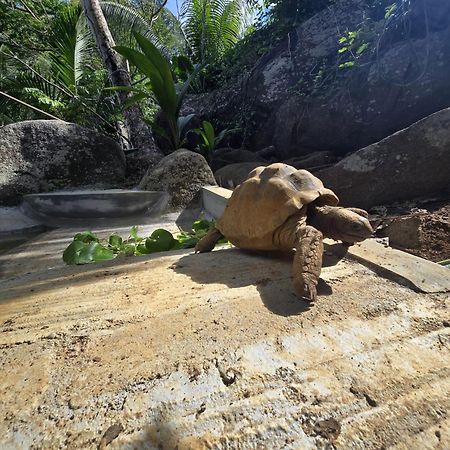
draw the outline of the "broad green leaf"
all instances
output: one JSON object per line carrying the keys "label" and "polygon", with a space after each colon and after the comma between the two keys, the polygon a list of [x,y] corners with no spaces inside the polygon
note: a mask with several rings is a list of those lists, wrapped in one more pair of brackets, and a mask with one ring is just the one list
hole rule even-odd
{"label": "broad green leaf", "polygon": [[338,42],[340,43],[338,44],[342,44],[346,42],[347,42],[347,37],[344,36],[340,38]]}
{"label": "broad green leaf", "polygon": [[182,244],[181,248],[193,248],[197,244],[199,240],[197,237],[192,236],[187,239],[184,240],[181,244]]}
{"label": "broad green leaf", "polygon": [[123,241],[122,237],[116,234],[112,234],[109,238],[109,244],[112,246],[116,247],[120,247],[121,246]]}
{"label": "broad green leaf", "polygon": [[115,255],[112,249],[110,249],[98,243],[91,243],[90,246],[90,252],[92,256],[92,261],[95,262],[101,261],[110,260],[115,258]]}
{"label": "broad green leaf", "polygon": [[178,93],[176,115],[178,115],[184,98],[190,86],[194,80],[198,75],[202,69],[204,67],[199,64],[198,63],[195,67],[194,71],[192,72],[188,78],[184,83]]}
{"label": "broad green leaf", "polygon": [[93,242],[99,242],[99,238],[94,234],[90,231],[83,231],[85,232],[78,233],[74,236],[74,240],[86,243]]}
{"label": "broad green leaf", "polygon": [[343,47],[339,49],[338,52],[339,53],[343,53],[347,51],[348,51],[348,47]]}
{"label": "broad green leaf", "polygon": [[146,239],[145,244],[150,253],[156,252],[165,251],[172,249],[175,244],[175,240],[170,232],[166,230],[162,229],[157,229],[152,233],[150,237]]}
{"label": "broad green leaf", "polygon": [[203,128],[207,139],[209,151],[214,149],[215,135],[214,129],[212,125],[209,121],[203,121]]}
{"label": "broad green leaf", "polygon": [[147,248],[145,244],[138,244],[136,247],[135,254],[138,255],[142,255],[151,253]]}
{"label": "broad green leaf", "polygon": [[131,256],[135,254],[135,252],[136,246],[132,244],[123,244],[121,248],[121,251],[127,256]]}
{"label": "broad green leaf", "polygon": [[163,81],[160,74],[158,70],[153,63],[143,54],[131,48],[123,46],[115,46],[114,49],[115,50],[122,55],[134,65],[145,75],[151,80],[153,86],[163,86]]}
{"label": "broad green leaf", "polygon": [[207,221],[209,220],[197,220],[193,222],[192,228],[194,232],[197,232],[201,230],[205,230],[207,231],[212,228],[213,228],[214,225],[213,222]]}
{"label": "broad green leaf", "polygon": [[155,86],[152,76],[150,77],[155,95],[156,96],[161,107],[165,110],[167,114],[176,115],[177,113],[177,97],[171,69],[169,63],[157,48],[145,37],[138,33],[134,32],[133,34],[148,61],[150,61],[158,72],[158,74],[162,81],[161,86]]}
{"label": "broad green leaf", "polygon": [[71,265],[79,264],[78,263],[78,259],[80,250],[84,247],[86,246],[86,244],[80,241],[78,241],[74,240],[65,250],[63,254],[63,260],[66,264]]}

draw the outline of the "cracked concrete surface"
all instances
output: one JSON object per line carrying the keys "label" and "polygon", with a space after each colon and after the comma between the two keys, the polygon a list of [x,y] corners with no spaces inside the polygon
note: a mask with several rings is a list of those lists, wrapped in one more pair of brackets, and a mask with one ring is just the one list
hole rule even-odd
{"label": "cracked concrete surface", "polygon": [[192,449],[202,448],[225,449],[381,449],[445,449],[450,447],[450,321],[448,294],[423,294],[383,278],[357,262],[326,254],[317,304],[310,306],[296,299],[292,292],[289,256],[245,252],[224,246],[209,254],[194,255],[188,250],[76,267],[64,266],[59,256],[74,230],[59,230],[41,236],[8,255],[1,255],[0,326],[0,445],[1,449],[30,448]]}

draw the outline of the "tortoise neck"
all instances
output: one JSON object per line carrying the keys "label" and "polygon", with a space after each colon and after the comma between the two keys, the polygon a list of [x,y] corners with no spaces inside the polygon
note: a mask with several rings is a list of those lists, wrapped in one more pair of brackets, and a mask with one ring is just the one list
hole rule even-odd
{"label": "tortoise neck", "polygon": [[307,222],[312,226],[320,231],[326,237],[333,238],[334,232],[335,227],[334,226],[333,214],[332,214],[335,210],[340,209],[340,207],[328,206],[317,206],[309,209],[308,213]]}

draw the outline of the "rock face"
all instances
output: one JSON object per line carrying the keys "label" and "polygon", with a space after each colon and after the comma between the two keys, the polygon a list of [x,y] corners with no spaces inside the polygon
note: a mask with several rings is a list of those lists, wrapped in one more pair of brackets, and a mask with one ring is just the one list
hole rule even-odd
{"label": "rock face", "polygon": [[149,190],[166,191],[170,194],[169,207],[173,209],[180,209],[186,207],[200,190],[202,186],[209,185],[216,185],[213,174],[205,159],[200,154],[184,149],[179,149],[161,160],[154,168],[150,169],[139,184],[139,188],[145,190]]}
{"label": "rock face", "polygon": [[336,193],[344,205],[368,208],[375,205],[425,196],[440,195],[450,192],[450,107],[433,114],[379,142],[362,149],[342,160],[333,167],[319,171],[316,175],[321,178],[325,185]]}
{"label": "rock face", "polygon": [[[256,150],[272,144],[276,147],[279,160],[310,153],[317,150],[329,150],[340,156],[378,141],[430,114],[450,106],[450,2],[441,0],[413,1],[386,20],[384,8],[378,12],[368,7],[365,0],[341,0],[309,19],[292,32],[275,48],[261,58],[253,67],[248,78],[212,93],[190,99],[187,104],[187,112],[196,112],[201,116],[232,122],[240,115],[246,138],[245,147]],[[341,24],[356,35],[353,52],[363,49],[355,62],[349,51],[338,51],[346,46],[338,41],[346,36]],[[344,66],[353,61],[353,67]]]}
{"label": "rock face", "polygon": [[23,194],[52,191],[70,187],[100,186],[104,188],[117,186],[125,177],[125,157],[119,145],[110,138],[74,124],[55,120],[36,120],[11,124],[0,128],[0,159],[1,163],[0,180],[0,205],[18,205]]}
{"label": "rock face", "polygon": [[231,189],[237,186],[247,179],[250,172],[257,167],[267,165],[267,163],[255,162],[243,162],[239,163],[231,164],[221,168],[214,173],[215,178],[218,184],[223,187]]}
{"label": "rock face", "polygon": [[212,158],[210,164],[211,168],[214,172],[221,168],[231,164],[253,162],[258,162],[265,163],[266,161],[263,157],[257,154],[247,150],[243,149],[219,148],[213,152]]}

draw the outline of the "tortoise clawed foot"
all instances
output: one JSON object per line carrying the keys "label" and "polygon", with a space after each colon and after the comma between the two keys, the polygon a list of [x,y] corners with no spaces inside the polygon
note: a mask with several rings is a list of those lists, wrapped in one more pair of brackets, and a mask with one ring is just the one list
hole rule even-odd
{"label": "tortoise clawed foot", "polygon": [[296,294],[301,298],[307,301],[312,302],[316,301],[317,297],[317,282],[314,281],[305,277],[299,277],[298,279],[294,279],[294,289]]}
{"label": "tortoise clawed foot", "polygon": [[209,230],[207,234],[196,244],[195,249],[195,253],[200,253],[211,252],[214,248],[217,243],[223,236],[220,231],[214,228]]}
{"label": "tortoise clawed foot", "polygon": [[210,252],[214,249],[215,245],[215,242],[210,242],[212,241],[204,238],[203,238],[196,244],[195,249],[195,253],[201,253]]}

